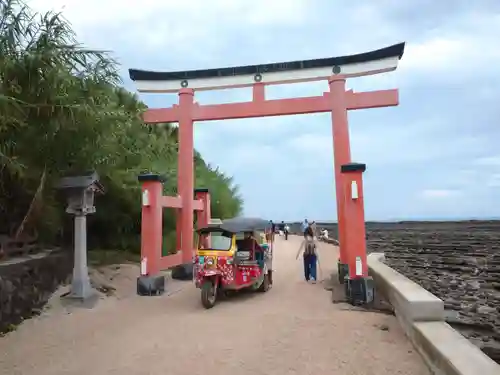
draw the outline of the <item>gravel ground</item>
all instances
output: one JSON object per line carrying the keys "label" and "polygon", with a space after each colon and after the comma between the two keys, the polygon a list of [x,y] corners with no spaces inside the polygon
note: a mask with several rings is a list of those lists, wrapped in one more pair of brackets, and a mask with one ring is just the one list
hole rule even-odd
{"label": "gravel ground", "polygon": [[[429,375],[428,370],[399,327],[394,317],[375,313],[348,311],[330,301],[330,295],[319,283],[315,285],[307,284],[302,277],[301,262],[294,259],[300,242],[300,237],[291,236],[287,242],[279,238],[276,243],[274,286],[268,293],[239,295],[219,304],[209,311],[201,308],[199,292],[191,283],[171,281],[169,287],[170,295],[149,298],[134,296],[134,277],[116,277],[117,297],[104,298],[93,310],[75,309],[71,311],[55,306],[42,316],[25,322],[14,332],[0,339],[0,374],[19,375],[157,374],[190,375],[196,374],[219,375],[341,374],[352,375]],[[320,250],[324,276],[329,275],[336,260],[335,247],[321,243]],[[136,268],[124,267],[125,271],[137,272]]]}

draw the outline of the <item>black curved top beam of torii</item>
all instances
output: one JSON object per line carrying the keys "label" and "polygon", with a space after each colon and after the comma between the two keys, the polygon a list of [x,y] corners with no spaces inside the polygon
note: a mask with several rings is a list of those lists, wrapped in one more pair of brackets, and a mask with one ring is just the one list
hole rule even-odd
{"label": "black curved top beam of torii", "polygon": [[161,72],[133,69],[129,69],[130,79],[135,82],[139,92],[177,92],[182,88],[191,88],[195,90],[208,90],[228,88],[247,87],[257,83],[272,84],[315,81],[325,79],[333,75],[341,74],[347,78],[376,74],[395,70],[404,52],[405,42],[372,51],[358,54],[327,58],[275,63],[222,68],[167,72]]}

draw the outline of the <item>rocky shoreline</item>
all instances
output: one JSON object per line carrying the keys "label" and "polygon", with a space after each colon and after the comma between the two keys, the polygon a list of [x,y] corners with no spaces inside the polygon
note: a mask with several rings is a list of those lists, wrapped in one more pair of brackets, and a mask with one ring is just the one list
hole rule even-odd
{"label": "rocky shoreline", "polygon": [[448,322],[497,362],[500,363],[500,223],[473,223],[430,225],[415,224],[400,231],[370,230],[368,236],[368,247],[373,251],[383,250],[388,264],[444,301]]}
{"label": "rocky shoreline", "polygon": [[[444,301],[447,316],[446,321],[472,342],[482,349],[484,353],[500,364],[500,221],[468,221],[466,222],[410,222],[388,223],[367,223],[367,252],[384,252],[388,264]],[[332,237],[336,237],[336,224],[318,224],[318,228],[326,227],[330,232]]]}

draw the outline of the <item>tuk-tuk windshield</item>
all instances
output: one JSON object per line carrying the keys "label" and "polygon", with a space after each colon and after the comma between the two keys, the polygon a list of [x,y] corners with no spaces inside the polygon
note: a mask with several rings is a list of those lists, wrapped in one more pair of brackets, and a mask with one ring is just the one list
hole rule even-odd
{"label": "tuk-tuk windshield", "polygon": [[[202,236],[207,236],[210,241],[210,250],[221,251],[227,251],[231,249],[232,241],[232,236],[230,233],[215,231],[208,233],[203,233]],[[199,249],[203,249],[203,241],[200,241]]]}

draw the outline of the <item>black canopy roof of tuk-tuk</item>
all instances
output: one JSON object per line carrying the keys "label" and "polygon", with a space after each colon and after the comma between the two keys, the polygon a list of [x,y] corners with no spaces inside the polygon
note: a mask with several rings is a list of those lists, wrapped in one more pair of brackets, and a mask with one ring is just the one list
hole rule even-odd
{"label": "black canopy roof of tuk-tuk", "polygon": [[245,232],[262,231],[270,227],[271,225],[269,221],[264,219],[259,218],[247,217],[237,217],[234,218],[223,220],[222,224],[210,225],[204,228],[200,228],[199,231],[211,231],[219,229],[226,232],[235,233]]}

